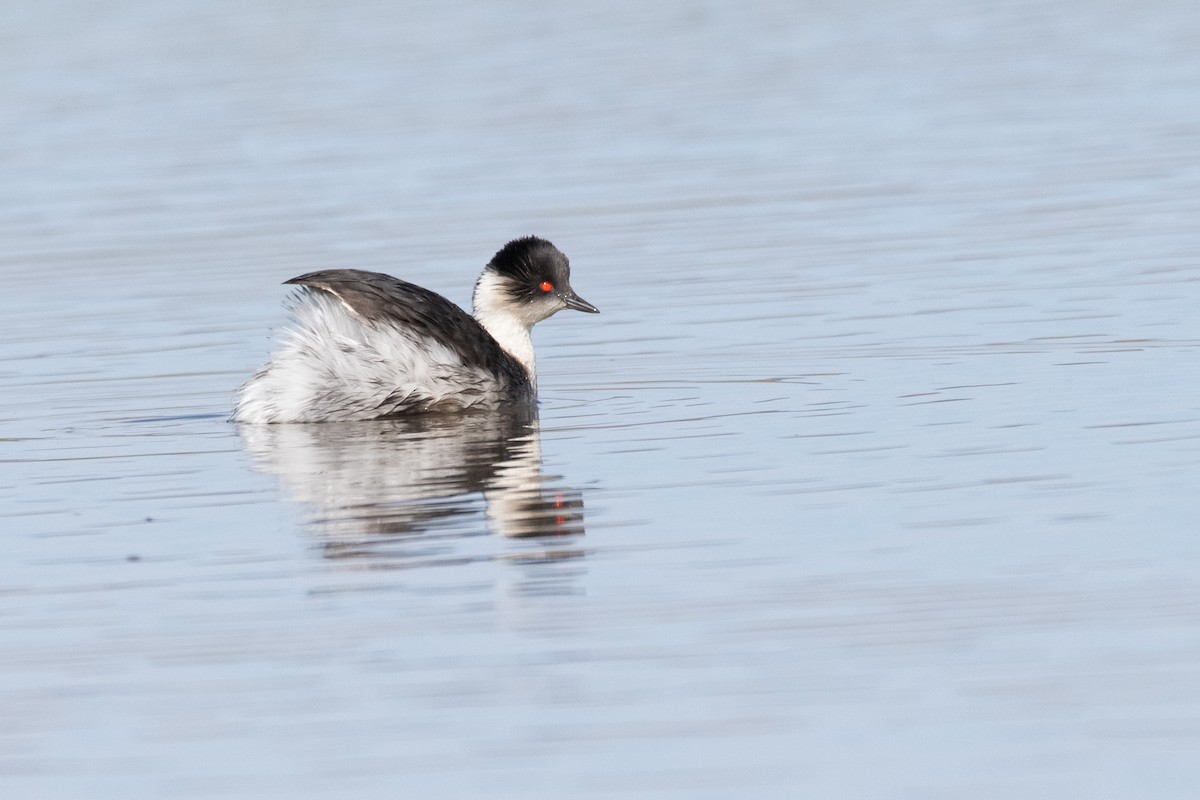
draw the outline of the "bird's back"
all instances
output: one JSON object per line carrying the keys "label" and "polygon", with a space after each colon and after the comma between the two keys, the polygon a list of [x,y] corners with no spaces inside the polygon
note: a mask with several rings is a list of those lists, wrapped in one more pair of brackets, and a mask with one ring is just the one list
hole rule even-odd
{"label": "bird's back", "polygon": [[370,419],[417,411],[479,407],[490,408],[513,402],[532,402],[533,390],[529,375],[474,318],[439,294],[387,275],[357,270],[329,270],[304,274],[286,282],[303,288],[293,307],[294,323],[284,333],[283,345],[269,363],[241,388],[234,420],[249,422],[291,422]]}

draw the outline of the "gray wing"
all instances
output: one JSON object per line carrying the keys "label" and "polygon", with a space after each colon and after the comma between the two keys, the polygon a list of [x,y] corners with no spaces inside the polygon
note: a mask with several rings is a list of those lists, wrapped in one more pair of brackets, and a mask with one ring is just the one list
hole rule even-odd
{"label": "gray wing", "polygon": [[336,297],[353,313],[375,326],[394,326],[408,330],[417,337],[435,341],[458,355],[465,366],[486,370],[517,389],[529,385],[529,377],[523,367],[504,351],[490,334],[471,316],[459,307],[437,293],[385,274],[351,269],[315,271],[290,279],[284,283],[326,292]]}

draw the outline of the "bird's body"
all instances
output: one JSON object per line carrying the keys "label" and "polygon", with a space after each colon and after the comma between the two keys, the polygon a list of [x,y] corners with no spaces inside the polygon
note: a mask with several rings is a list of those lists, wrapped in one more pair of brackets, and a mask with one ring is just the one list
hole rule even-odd
{"label": "bird's body", "polygon": [[567,258],[545,240],[529,237],[512,241],[494,256],[475,285],[473,317],[437,293],[390,276],[356,270],[329,270],[305,274],[286,282],[303,288],[293,308],[296,323],[285,332],[283,344],[271,361],[241,388],[233,420],[241,422],[308,422],[369,419],[429,411],[492,408],[511,403],[532,403],[536,397],[536,374],[530,330],[533,324],[563,308],[597,311],[571,291]]}

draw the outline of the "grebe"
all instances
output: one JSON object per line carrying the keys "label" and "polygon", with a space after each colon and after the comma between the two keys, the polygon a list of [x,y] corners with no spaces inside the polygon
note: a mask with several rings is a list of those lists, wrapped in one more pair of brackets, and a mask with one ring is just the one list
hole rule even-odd
{"label": "grebe", "polygon": [[302,287],[292,306],[295,324],[284,332],[282,347],[240,390],[233,421],[259,423],[363,420],[427,411],[492,408],[511,403],[533,403],[536,398],[536,375],[531,326],[566,308],[597,314],[599,310],[571,290],[568,258],[547,240],[531,236],[508,242],[489,262],[473,288],[473,317],[437,293],[381,273],[344,269],[311,272],[284,282]]}

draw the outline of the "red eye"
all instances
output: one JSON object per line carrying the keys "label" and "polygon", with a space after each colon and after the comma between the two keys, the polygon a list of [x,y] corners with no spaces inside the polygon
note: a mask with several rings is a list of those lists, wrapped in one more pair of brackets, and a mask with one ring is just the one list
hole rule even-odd
{"label": "red eye", "polygon": [[553,290],[553,285],[550,281],[546,281],[541,283],[539,288],[544,292],[549,292]]}

